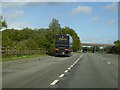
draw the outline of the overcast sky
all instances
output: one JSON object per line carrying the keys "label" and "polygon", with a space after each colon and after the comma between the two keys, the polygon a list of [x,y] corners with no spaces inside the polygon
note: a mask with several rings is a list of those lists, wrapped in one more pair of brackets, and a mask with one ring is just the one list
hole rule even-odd
{"label": "overcast sky", "polygon": [[[82,43],[112,43],[116,40],[118,39],[118,3],[114,2],[71,2],[55,3],[45,2],[47,3],[40,2],[6,2],[10,0],[4,0],[5,2],[2,3],[2,13],[4,17],[8,24],[8,28],[23,28],[27,27],[36,28],[47,28],[52,19],[54,18],[58,19],[59,23],[60,23],[61,27],[63,27],[67,26],[73,28],[77,33],[80,38]],[[14,1],[15,0],[11,0],[12,1]],[[30,0],[32,1],[34,0]]]}

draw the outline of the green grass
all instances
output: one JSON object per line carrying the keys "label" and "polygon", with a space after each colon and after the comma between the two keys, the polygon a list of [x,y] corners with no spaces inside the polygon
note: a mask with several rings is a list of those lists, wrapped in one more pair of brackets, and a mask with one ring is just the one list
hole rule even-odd
{"label": "green grass", "polygon": [[[30,58],[35,58],[45,56],[49,56],[46,54],[35,54],[31,55],[26,55],[18,56],[14,56],[2,58],[2,61],[12,61],[10,60],[14,61],[12,60],[18,60]],[[73,54],[80,54],[80,52],[73,52]]]}
{"label": "green grass", "polygon": [[28,55],[18,56],[14,56],[3,58],[2,57],[2,61],[8,61],[13,60],[17,60],[29,58],[34,58],[44,56],[49,56],[46,54],[34,54],[32,55]]}

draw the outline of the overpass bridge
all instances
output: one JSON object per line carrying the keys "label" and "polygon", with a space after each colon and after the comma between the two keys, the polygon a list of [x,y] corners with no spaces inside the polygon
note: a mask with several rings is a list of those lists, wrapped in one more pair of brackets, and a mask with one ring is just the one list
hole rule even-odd
{"label": "overpass bridge", "polygon": [[[107,47],[113,47],[115,45],[113,44],[106,44],[94,43],[81,43],[81,46],[90,46],[94,47],[93,50],[93,54],[96,50],[96,47],[102,47],[102,52],[104,52],[104,48]],[[84,49],[83,50],[84,52]]]}
{"label": "overpass bridge", "polygon": [[105,44],[93,43],[81,43],[81,46],[104,46],[102,47],[106,46],[110,46],[111,47],[115,45],[113,44]]}

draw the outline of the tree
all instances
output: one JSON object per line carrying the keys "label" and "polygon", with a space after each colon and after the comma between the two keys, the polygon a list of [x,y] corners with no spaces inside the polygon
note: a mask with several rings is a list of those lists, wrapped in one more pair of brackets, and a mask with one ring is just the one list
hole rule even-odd
{"label": "tree", "polygon": [[7,37],[6,38],[2,38],[3,43],[2,41],[2,47],[8,47],[8,46],[12,48],[16,45],[16,42]]}
{"label": "tree", "polygon": [[49,52],[50,51],[54,50],[52,49],[55,48],[55,35],[58,34],[61,29],[59,22],[57,19],[52,19],[52,20],[49,25],[48,31],[46,35],[46,39],[48,46],[47,44],[48,48],[49,50],[50,48]]}
{"label": "tree", "polygon": [[115,49],[116,53],[120,53],[120,40],[118,40],[114,42],[115,46]]}
{"label": "tree", "polygon": [[52,32],[53,30],[53,33],[57,31],[57,30],[61,30],[59,29],[61,28],[59,23],[57,19],[52,19],[52,20],[49,25],[49,28]]}
{"label": "tree", "polygon": [[114,41],[114,46],[110,47],[106,47],[105,49],[106,49],[108,53],[113,53],[120,54],[120,40],[116,40],[118,41]]}
{"label": "tree", "polygon": [[75,31],[76,30],[71,29],[73,28],[66,27],[64,29],[63,27],[61,31],[60,29],[60,34],[70,34],[73,39],[73,51],[77,51],[81,48],[81,44],[80,39]]}
{"label": "tree", "polygon": [[7,28],[7,24],[5,20],[1,21],[3,20],[0,20],[0,29],[5,28]]}
{"label": "tree", "polygon": [[2,27],[3,27],[7,28],[7,24],[5,20],[2,22]]}

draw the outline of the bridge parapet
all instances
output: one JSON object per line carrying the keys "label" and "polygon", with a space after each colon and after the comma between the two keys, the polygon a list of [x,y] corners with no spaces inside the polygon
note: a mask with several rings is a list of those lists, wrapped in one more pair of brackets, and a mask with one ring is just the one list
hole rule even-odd
{"label": "bridge parapet", "polygon": [[113,44],[104,44],[92,43],[81,43],[82,46],[111,46],[111,47],[115,45]]}

